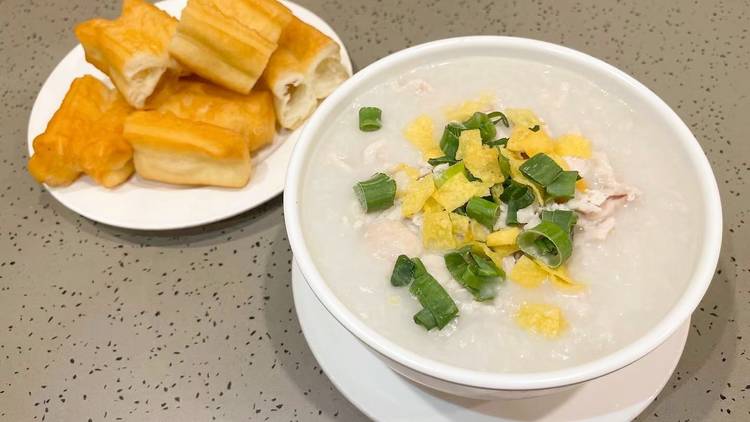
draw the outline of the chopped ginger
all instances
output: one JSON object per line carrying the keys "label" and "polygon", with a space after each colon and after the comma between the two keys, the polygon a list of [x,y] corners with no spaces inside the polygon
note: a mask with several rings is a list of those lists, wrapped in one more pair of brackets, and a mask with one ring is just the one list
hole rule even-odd
{"label": "chopped ginger", "polygon": [[541,303],[535,304],[523,303],[516,315],[516,322],[525,330],[550,338],[558,337],[567,328],[567,323],[560,308],[554,305]]}
{"label": "chopped ginger", "polygon": [[512,281],[526,288],[538,288],[549,275],[532,260],[524,254],[515,264],[512,269],[509,276]]}
{"label": "chopped ginger", "polygon": [[456,245],[462,245],[468,243],[472,240],[472,237],[470,229],[470,218],[464,215],[459,214],[455,213],[450,213],[450,218],[451,220],[454,238]]}
{"label": "chopped ginger", "polygon": [[471,174],[485,182],[493,184],[500,183],[504,180],[500,167],[498,159],[499,154],[497,148],[490,147],[483,145],[479,129],[463,131],[459,138],[459,147],[456,155],[457,159],[462,159],[465,167]]}
{"label": "chopped ginger", "polygon": [[485,94],[474,100],[468,100],[456,106],[443,108],[443,111],[446,118],[451,121],[463,121],[467,119],[477,111],[483,111],[489,108],[494,101],[494,96],[490,94]]}
{"label": "chopped ginger", "polygon": [[402,197],[402,202],[401,209],[403,217],[409,217],[422,210],[426,202],[432,195],[435,191],[435,186],[433,176],[430,174],[420,179],[414,180],[410,182]]}
{"label": "chopped ginger", "polygon": [[567,292],[579,292],[585,290],[585,285],[574,280],[567,274],[567,270],[565,266],[563,266],[553,269],[538,261],[534,261],[542,271],[546,272],[550,276],[549,278],[553,286],[559,290],[563,290]]}
{"label": "chopped ginger", "polygon": [[592,154],[590,141],[581,135],[569,134],[567,135],[559,136],[555,144],[555,153],[561,156],[571,156],[586,159],[590,159]]}
{"label": "chopped ginger", "polygon": [[453,236],[452,224],[449,212],[444,211],[433,212],[425,213],[422,230],[423,245],[426,249],[437,250],[447,250],[455,248],[456,246]]}
{"label": "chopped ginger", "polygon": [[442,156],[443,154],[438,143],[434,137],[434,124],[432,120],[429,116],[423,115],[417,118],[407,126],[404,132],[404,137],[412,143],[422,154],[425,160]]}
{"label": "chopped ginger", "polygon": [[538,125],[542,125],[541,121],[532,110],[528,109],[505,109],[505,115],[514,126],[524,128],[532,128]]}
{"label": "chopped ginger", "polygon": [[470,199],[475,196],[483,196],[483,193],[488,189],[490,185],[486,183],[476,182],[470,182],[463,173],[454,176],[443,183],[432,196],[435,200],[447,210],[452,211],[466,203]]}
{"label": "chopped ginger", "polygon": [[426,200],[426,201],[423,207],[424,214],[425,213],[441,211],[445,211],[445,208],[441,205],[432,197],[431,197]]}
{"label": "chopped ginger", "polygon": [[512,129],[511,135],[507,144],[507,148],[512,151],[525,153],[529,158],[539,153],[553,154],[555,151],[555,144],[551,137],[542,129],[535,131],[519,126],[517,126]]}
{"label": "chopped ginger", "polygon": [[492,247],[495,246],[507,246],[516,244],[516,239],[518,235],[521,231],[519,227],[509,227],[494,232],[489,234],[486,241],[488,246]]}

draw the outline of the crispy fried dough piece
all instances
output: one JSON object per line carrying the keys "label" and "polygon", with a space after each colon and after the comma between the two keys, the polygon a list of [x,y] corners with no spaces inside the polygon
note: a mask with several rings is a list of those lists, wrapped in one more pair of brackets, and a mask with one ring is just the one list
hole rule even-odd
{"label": "crispy fried dough piece", "polygon": [[116,91],[110,89],[97,79],[88,75],[74,80],[60,107],[53,116],[44,132],[33,140],[34,153],[28,164],[29,171],[37,181],[53,186],[65,186],[73,182],[84,172],[89,175],[98,183],[107,187],[113,187],[127,180],[133,172],[132,157],[132,150],[122,137],[122,127],[124,119],[133,110]]}
{"label": "crispy fried dough piece", "polygon": [[249,153],[244,139],[236,132],[210,124],[180,118],[171,113],[162,113],[158,111],[138,111],[130,115],[126,120],[124,128],[124,135],[134,149],[134,160],[136,173],[144,178],[168,183],[186,185],[206,185],[228,187],[244,187],[250,179],[251,167]]}
{"label": "crispy fried dough piece", "polygon": [[169,45],[169,52],[188,68],[200,76],[228,89],[245,94],[249,93],[264,70],[282,32],[293,16],[288,9],[275,0],[188,0],[188,4],[183,10],[177,30]]}
{"label": "crispy fried dough piece", "polygon": [[260,90],[254,90],[248,95],[239,94],[198,80],[181,79],[172,82],[161,89],[149,102],[148,107],[163,112],[170,112],[179,118],[207,123],[237,132],[246,140],[250,153],[272,142],[275,135],[275,116],[272,97],[268,91]]}
{"label": "crispy fried dough piece", "polygon": [[349,76],[340,60],[339,45],[334,41],[310,25],[295,17],[284,30],[279,41],[279,47],[271,57],[263,75],[264,82],[273,93],[276,114],[281,126],[291,129],[299,127],[315,109],[319,100],[327,96]]}
{"label": "crispy fried dough piece", "polygon": [[144,0],[124,0],[121,16],[114,20],[96,19],[86,21],[76,26],[75,33],[84,48],[87,60],[103,72],[108,75],[125,98],[133,107],[142,108],[145,101],[152,93],[165,72],[169,69],[181,74],[185,70],[169,55],[167,46],[177,27],[177,20]]}

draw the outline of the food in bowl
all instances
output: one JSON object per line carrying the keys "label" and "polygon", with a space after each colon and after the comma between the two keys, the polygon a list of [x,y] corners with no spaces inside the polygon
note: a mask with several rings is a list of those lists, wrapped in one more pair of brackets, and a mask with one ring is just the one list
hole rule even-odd
{"label": "food in bowl", "polygon": [[[690,186],[699,186],[699,180],[679,151],[672,153],[665,128],[654,123],[644,111],[631,107],[627,100],[564,68],[520,58],[464,57],[418,66],[372,85],[341,110],[311,149],[300,177],[300,224],[312,261],[337,298],[373,330],[419,356],[461,368],[489,372],[541,372],[581,365],[614,352],[637,340],[662,319],[684,292],[698,257],[699,223],[704,216],[690,207]],[[567,215],[569,250],[554,242],[548,230],[536,230],[546,218]],[[439,194],[449,172],[477,190],[453,202]],[[450,263],[483,268],[485,280],[471,286]],[[441,145],[441,137],[456,127],[457,149],[452,156]],[[447,314],[439,315],[426,304],[425,289],[436,293]],[[486,124],[470,129],[472,118],[491,121],[496,137]],[[371,204],[365,194],[372,185],[379,186]],[[352,193],[352,185],[361,181],[359,197]],[[510,189],[521,193],[500,198]],[[503,169],[501,157],[506,158],[509,169]],[[510,201],[530,196],[532,201]],[[481,289],[486,280],[491,289]]]}

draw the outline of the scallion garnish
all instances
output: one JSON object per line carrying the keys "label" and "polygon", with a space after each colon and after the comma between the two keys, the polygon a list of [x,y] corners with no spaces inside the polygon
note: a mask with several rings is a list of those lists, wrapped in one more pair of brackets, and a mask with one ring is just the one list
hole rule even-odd
{"label": "scallion garnish", "polygon": [[470,253],[477,267],[477,275],[484,277],[497,277],[504,276],[503,271],[496,266],[490,259],[485,256],[474,251],[471,251]]}
{"label": "scallion garnish", "polygon": [[470,247],[465,247],[449,253],[444,256],[444,260],[447,268],[455,280],[470,292],[477,301],[482,301],[489,300],[495,297],[500,279],[505,276],[503,271],[495,266],[493,262],[481,254],[472,251]]}
{"label": "scallion garnish", "polygon": [[[410,287],[410,292],[415,295],[420,303],[433,317],[437,328],[442,329],[459,314],[455,303],[445,290],[426,270],[422,262],[418,258],[414,258],[415,270],[415,278]],[[419,323],[417,319],[415,314],[415,322]]]}
{"label": "scallion garnish", "polygon": [[543,187],[546,187],[552,183],[563,170],[554,160],[544,153],[538,153],[523,163],[519,168],[522,174]]}
{"label": "scallion garnish", "polygon": [[575,193],[576,182],[579,176],[577,171],[561,171],[552,183],[551,183],[545,187],[547,195],[557,200],[568,200],[574,197]]}
{"label": "scallion garnish", "polygon": [[354,191],[364,211],[367,213],[384,210],[393,205],[396,192],[396,182],[384,173],[376,173],[371,179],[357,183],[354,187]]}
{"label": "scallion garnish", "polygon": [[570,233],[573,227],[577,221],[577,215],[575,212],[568,210],[543,210],[541,216],[541,221],[549,221],[554,223],[558,225],[565,230]]}
{"label": "scallion garnish", "polygon": [[520,223],[517,219],[517,211],[527,207],[533,203],[535,199],[533,192],[529,186],[516,182],[511,179],[507,179],[503,186],[504,190],[500,196],[499,195],[500,200],[508,205],[508,211],[506,221],[506,225],[517,225]]}
{"label": "scallion garnish", "polygon": [[496,128],[494,124],[490,119],[487,114],[480,112],[475,112],[469,119],[463,122],[463,126],[467,129],[477,129],[480,131],[480,135],[483,142],[488,142],[494,139],[496,135]]}
{"label": "scallion garnish", "polygon": [[509,121],[505,114],[499,111],[495,111],[488,114],[488,118],[493,119],[491,123],[496,124],[499,122],[503,122],[502,123],[506,128],[509,127]]}
{"label": "scallion garnish", "polygon": [[501,147],[506,145],[509,140],[509,138],[499,138],[499,139],[492,141],[485,142],[486,145],[494,147]]}
{"label": "scallion garnish", "polygon": [[556,268],[563,264],[572,254],[572,242],[570,233],[557,224],[551,221],[543,221],[536,226],[525,230],[517,236],[517,244],[522,251],[531,257],[541,261],[546,265],[552,268]]}
{"label": "scallion garnish", "polygon": [[441,157],[428,159],[428,163],[433,167],[441,164],[446,164],[446,163],[451,165],[456,163],[458,161],[447,156],[443,156]]}
{"label": "scallion garnish", "polygon": [[380,108],[374,107],[362,107],[359,111],[359,126],[360,130],[367,132],[379,130],[382,126],[381,118],[382,112]]}
{"label": "scallion garnish", "polygon": [[465,129],[460,123],[452,122],[447,124],[445,128],[439,144],[440,148],[445,154],[445,156],[451,159],[455,159],[455,156],[458,149],[460,133]]}
{"label": "scallion garnish", "polygon": [[466,203],[466,212],[467,216],[475,220],[486,227],[491,230],[494,226],[497,216],[499,206],[494,202],[478,197],[473,197]]}
{"label": "scallion garnish", "polygon": [[390,280],[393,286],[398,287],[409,285],[414,280],[416,267],[415,263],[405,255],[398,255]]}
{"label": "scallion garnish", "polygon": [[511,173],[510,162],[508,158],[504,155],[501,153],[498,158],[500,167],[501,173],[506,179],[510,178]]}
{"label": "scallion garnish", "polygon": [[418,312],[414,315],[413,319],[415,323],[424,327],[428,331],[436,327],[437,325],[436,321],[432,313],[428,309],[424,308]]}

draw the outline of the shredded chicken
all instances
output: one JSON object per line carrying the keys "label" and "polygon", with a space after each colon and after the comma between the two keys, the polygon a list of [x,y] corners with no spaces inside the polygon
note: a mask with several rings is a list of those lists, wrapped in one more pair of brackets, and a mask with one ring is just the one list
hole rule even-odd
{"label": "shredded chicken", "polygon": [[401,79],[396,82],[394,87],[396,92],[400,92],[407,91],[415,94],[420,95],[431,92],[433,88],[429,83],[422,79],[417,79],[405,80]]}
{"label": "shredded chicken", "polygon": [[385,161],[387,157],[384,156],[383,152],[384,140],[380,139],[370,143],[364,150],[362,154],[364,163],[367,164],[381,163]]}
{"label": "shredded chicken", "polygon": [[398,255],[405,254],[408,256],[419,256],[422,252],[422,243],[418,235],[411,230],[403,223],[396,220],[384,219],[380,219],[367,226],[364,237],[374,256],[381,259],[390,260],[395,260]]}
{"label": "shredded chicken", "polygon": [[565,204],[566,208],[574,210],[580,213],[578,224],[583,230],[585,235],[591,238],[600,240],[605,238],[615,225],[616,221],[613,215],[617,209],[634,200],[639,194],[637,189],[617,181],[612,168],[606,155],[602,153],[594,153],[590,160],[583,160],[569,157],[565,157],[571,169],[578,171],[588,184],[587,190],[578,194]]}

